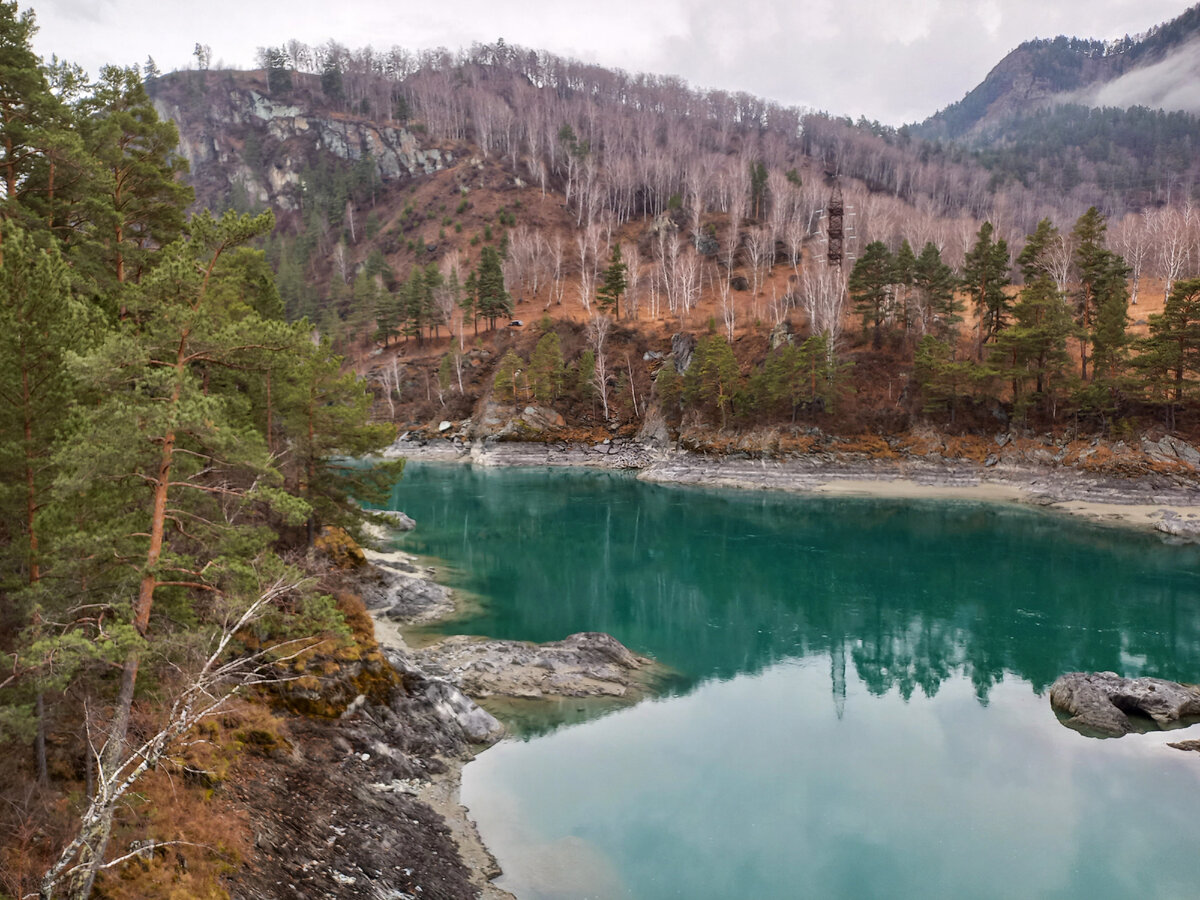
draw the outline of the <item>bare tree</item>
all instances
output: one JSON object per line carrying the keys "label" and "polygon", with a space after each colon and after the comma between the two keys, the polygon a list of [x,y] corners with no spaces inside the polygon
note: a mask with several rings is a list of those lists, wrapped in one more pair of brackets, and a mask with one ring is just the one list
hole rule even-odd
{"label": "bare tree", "polygon": [[597,313],[593,315],[589,321],[587,333],[589,344],[595,355],[595,364],[592,381],[593,386],[596,390],[601,400],[605,423],[609,418],[608,381],[607,359],[605,351],[605,345],[612,323],[611,319],[605,315]]}
{"label": "bare tree", "polygon": [[642,277],[640,255],[636,244],[631,243],[621,248],[622,260],[626,267],[626,282],[625,307],[628,315],[636,320],[640,316],[640,289]]}
{"label": "bare tree", "polygon": [[846,291],[845,276],[841,268],[819,265],[806,267],[802,280],[802,293],[805,310],[808,316],[812,334],[825,334],[831,347],[840,335],[844,323]]}
{"label": "bare tree", "polygon": [[1131,304],[1136,305],[1138,301],[1141,277],[1149,254],[1150,242],[1150,231],[1146,219],[1139,214],[1131,213],[1125,216],[1113,230],[1113,238],[1115,246],[1130,268],[1131,292]]}
{"label": "bare tree", "polygon": [[246,687],[287,680],[278,667],[315,645],[313,638],[286,642],[252,652],[229,655],[234,637],[260,619],[269,607],[298,589],[302,582],[280,579],[261,591],[258,597],[240,612],[230,609],[213,639],[208,652],[193,673],[178,672],[184,678],[161,728],[136,747],[114,753],[107,743],[99,748],[89,741],[90,757],[95,773],[93,790],[81,815],[79,834],[66,845],[43,877],[38,897],[47,900],[61,894],[76,900],[85,900],[99,871],[124,863],[146,851],[147,847],[106,862],[104,857],[115,811],[144,773],[164,761],[185,735],[200,721],[221,711],[228,701]]}
{"label": "bare tree", "polygon": [[722,320],[725,326],[728,342],[733,342],[736,325],[736,306],[733,300],[729,277],[720,277],[716,279],[719,297],[719,303],[722,315]]}
{"label": "bare tree", "polygon": [[552,273],[551,291],[547,299],[546,308],[548,308],[552,299],[558,305],[562,305],[562,300],[565,289],[564,274],[565,245],[561,233],[556,233],[553,240],[549,246],[549,250]]}
{"label": "bare tree", "polygon": [[1164,301],[1169,296],[1175,282],[1183,273],[1188,263],[1191,247],[1185,216],[1176,208],[1169,206],[1147,213],[1147,218],[1151,225],[1153,245],[1153,255],[1157,274],[1164,282]]}
{"label": "bare tree", "polygon": [[379,380],[386,400],[389,406],[389,421],[395,421],[395,401],[401,397],[401,382],[398,355],[393,355],[388,363],[381,367],[379,371]]}

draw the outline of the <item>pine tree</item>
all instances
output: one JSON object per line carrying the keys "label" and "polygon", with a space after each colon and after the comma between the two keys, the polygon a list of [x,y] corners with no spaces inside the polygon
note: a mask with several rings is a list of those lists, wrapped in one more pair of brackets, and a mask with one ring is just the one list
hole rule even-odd
{"label": "pine tree", "polygon": [[914,265],[914,285],[921,295],[926,326],[940,336],[952,341],[956,332],[956,325],[962,321],[962,304],[955,295],[958,283],[951,268],[942,261],[939,249],[931,242],[927,242]]}
{"label": "pine tree", "polygon": [[478,336],[478,319],[479,315],[478,298],[478,276],[476,270],[472,270],[468,275],[463,287],[460,303],[465,323],[468,317],[473,324],[474,333]]}
{"label": "pine tree", "polygon": [[1010,257],[1006,243],[1002,238],[993,242],[993,227],[990,222],[985,222],[978,232],[975,244],[965,256],[962,274],[962,287],[973,303],[979,322],[979,354],[982,359],[984,345],[994,340],[999,333],[1008,323],[1008,318],[1011,313],[1011,303],[1004,288],[1012,282],[1009,273]]}
{"label": "pine tree", "polygon": [[[1066,349],[1073,327],[1067,306],[1053,279],[1044,272],[1022,287],[1013,311],[1014,323],[999,334],[992,350],[992,361],[997,371],[1011,382],[1014,410],[1020,418],[1034,401],[1041,402],[1051,414],[1055,414],[1060,385],[1066,387],[1069,383],[1070,358]],[[1032,393],[1026,384],[1033,378]]]}
{"label": "pine tree", "polygon": [[88,342],[88,311],[72,297],[66,267],[56,248],[38,250],[32,237],[15,225],[3,226],[4,260],[0,268],[0,511],[5,521],[16,524],[8,549],[20,554],[5,571],[22,573],[21,580],[28,584],[39,581],[40,560],[38,520],[54,470],[49,456],[73,395],[72,383],[64,362],[68,353],[84,349]]}
{"label": "pine tree", "polygon": [[187,169],[187,162],[176,152],[178,133],[173,121],[161,122],[136,69],[106,66],[80,109],[80,128],[87,151],[98,161],[100,174],[92,195],[94,200],[90,213],[102,251],[101,271],[93,273],[111,292],[127,282],[136,283],[144,273],[158,248],[168,245],[182,233],[185,209],[193,200],[193,190],[179,178]]}
{"label": "pine tree", "polygon": [[1200,380],[1200,278],[1176,281],[1161,314],[1149,316],[1149,336],[1141,343],[1141,352],[1134,362],[1143,375],[1144,388],[1151,399],[1166,404],[1168,427],[1175,428],[1175,409],[1178,404],[1192,397]]}
{"label": "pine tree", "polygon": [[686,403],[711,405],[719,413],[722,428],[726,427],[733,400],[741,386],[739,369],[731,346],[721,336],[712,336],[702,340],[698,346],[684,379],[684,399]]}
{"label": "pine tree", "polygon": [[519,375],[525,367],[525,362],[514,350],[509,349],[501,359],[497,367],[493,385],[494,393],[500,400],[511,403],[516,402],[519,391]]}
{"label": "pine tree", "polygon": [[[16,2],[0,2],[0,158],[0,220],[13,221],[32,233],[46,227],[65,237],[72,232],[64,207],[64,187],[84,180],[88,167],[69,108],[51,89],[44,68],[29,44],[36,29],[33,10],[20,12]],[[65,66],[60,69],[73,81],[75,68]],[[64,87],[64,94],[74,90]]]}
{"label": "pine tree", "polygon": [[[57,456],[65,498],[89,516],[62,539],[64,556],[85,568],[79,577],[104,596],[133,598],[113,603],[108,631],[121,651],[121,682],[100,764],[110,772],[121,764],[141,662],[166,649],[156,642],[201,615],[205,597],[232,597],[247,589],[245,565],[268,548],[270,536],[247,525],[229,524],[246,518],[237,511],[273,496],[257,485],[272,470],[261,433],[245,425],[242,398],[211,390],[210,371],[224,367],[252,367],[261,353],[293,347],[295,341],[283,322],[268,323],[251,313],[224,303],[210,290],[215,266],[224,253],[270,230],[274,219],[269,213],[254,219],[227,214],[220,222],[202,215],[191,222],[191,237],[162,250],[164,260],[128,298],[128,318],[93,351],[79,358],[72,372],[95,392],[77,411],[73,439]],[[82,864],[74,891],[85,897],[105,850],[116,804],[96,801],[75,849]]]}
{"label": "pine tree", "polygon": [[886,246],[881,241],[874,241],[867,245],[862,256],[857,260],[850,274],[847,285],[849,294],[854,303],[855,312],[861,315],[864,337],[873,324],[873,347],[878,350],[882,345],[882,328],[890,295],[890,287],[894,274],[895,263]]}
{"label": "pine tree", "polygon": [[559,335],[554,331],[549,331],[540,338],[530,358],[529,371],[529,385],[538,403],[547,404],[557,398],[562,389],[564,377],[564,364]]}
{"label": "pine tree", "polygon": [[[1076,316],[1080,347],[1082,380],[1088,381],[1089,343],[1095,353],[1104,357],[1096,363],[1106,371],[1111,371],[1116,363],[1115,355],[1126,342],[1124,320],[1127,298],[1125,279],[1128,269],[1122,258],[1105,248],[1106,219],[1092,206],[1077,221],[1072,233],[1076,241],[1075,261],[1080,285],[1075,293]],[[1099,327],[1103,309],[1103,328]]]}
{"label": "pine tree", "polygon": [[485,246],[482,251],[477,278],[477,308],[479,316],[488,319],[490,328],[494,329],[497,318],[509,318],[512,313],[512,304],[511,297],[505,287],[501,259],[495,248]]}
{"label": "pine tree", "polygon": [[609,263],[604,272],[602,282],[596,293],[598,305],[605,311],[610,311],[614,318],[619,318],[619,302],[627,287],[627,266],[624,262],[621,253],[620,244],[616,243],[613,247]]}
{"label": "pine tree", "polygon": [[901,308],[904,328],[910,330],[915,321],[915,311],[911,308],[912,290],[915,279],[916,258],[907,239],[903,239],[899,249],[894,256],[891,282],[894,287],[898,302]]}

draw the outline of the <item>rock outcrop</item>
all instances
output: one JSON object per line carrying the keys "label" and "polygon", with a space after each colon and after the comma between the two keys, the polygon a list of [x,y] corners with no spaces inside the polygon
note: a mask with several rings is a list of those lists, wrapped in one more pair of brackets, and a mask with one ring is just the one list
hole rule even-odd
{"label": "rock outcrop", "polygon": [[427,623],[447,618],[454,612],[455,606],[450,590],[432,579],[433,571],[427,568],[422,571],[407,554],[396,552],[385,552],[363,549],[363,553],[371,565],[361,579],[358,587],[364,603],[369,610],[378,612],[390,619],[410,625]]}
{"label": "rock outcrop", "polygon": [[253,204],[269,204],[279,211],[300,208],[302,174],[322,153],[350,162],[369,161],[382,183],[432,173],[452,165],[453,154],[399,124],[382,124],[365,117],[322,111],[311,92],[298,88],[285,100],[269,97],[254,89],[247,74],[224,73],[209,75],[199,87],[201,73],[181,72],[155,79],[152,94],[159,117],[175,121],[180,135],[179,151],[189,162],[200,205],[211,205],[236,185]]}
{"label": "rock outcrop", "polygon": [[461,636],[447,638],[433,646],[411,653],[413,660],[424,670],[458,684],[470,697],[481,698],[497,696],[530,699],[549,697],[639,697],[653,669],[649,659],[635,655],[614,638],[604,633],[585,632],[571,635],[560,641],[542,644],[499,640],[483,640]]}
{"label": "rock outcrop", "polygon": [[1069,673],[1058,678],[1050,688],[1049,696],[1052,708],[1062,716],[1064,725],[1086,734],[1109,737],[1119,737],[1137,729],[1129,715],[1137,715],[1153,721],[1160,727],[1167,727],[1189,717],[1200,716],[1200,687],[1152,678],[1123,678],[1111,672],[1096,673]]}

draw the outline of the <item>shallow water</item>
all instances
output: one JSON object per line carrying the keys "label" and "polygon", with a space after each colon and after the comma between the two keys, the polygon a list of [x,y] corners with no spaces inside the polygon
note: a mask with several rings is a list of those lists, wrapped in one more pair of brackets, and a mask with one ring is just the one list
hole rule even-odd
{"label": "shallow water", "polygon": [[1024,508],[967,503],[922,503],[695,490],[642,484],[626,476],[586,471],[500,470],[411,465],[395,501],[419,523],[402,546],[443,561],[450,583],[481,598],[482,611],[440,630],[544,641],[582,630],[602,630],[675,669],[679,676],[662,698],[565,727],[523,718],[524,737],[489,749],[464,771],[463,797],[507,874],[498,883],[522,897],[1194,897],[1200,871],[1194,808],[1200,789],[1200,757],[1163,747],[1181,734],[1149,733],[1107,742],[1087,739],[1059,725],[1043,693],[1058,674],[1081,668],[1195,681],[1200,670],[1200,552],[1164,545],[1154,536],[1103,528]]}

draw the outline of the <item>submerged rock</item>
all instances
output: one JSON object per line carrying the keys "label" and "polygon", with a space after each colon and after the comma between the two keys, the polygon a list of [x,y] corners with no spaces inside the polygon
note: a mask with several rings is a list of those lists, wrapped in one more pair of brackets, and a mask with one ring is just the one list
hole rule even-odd
{"label": "submerged rock", "polygon": [[1082,733],[1118,738],[1136,729],[1128,714],[1135,714],[1147,717],[1162,727],[1167,727],[1184,718],[1200,715],[1200,687],[1152,678],[1123,678],[1111,672],[1097,673],[1068,673],[1056,679],[1049,692],[1051,706],[1057,712],[1068,717],[1062,723]]}

